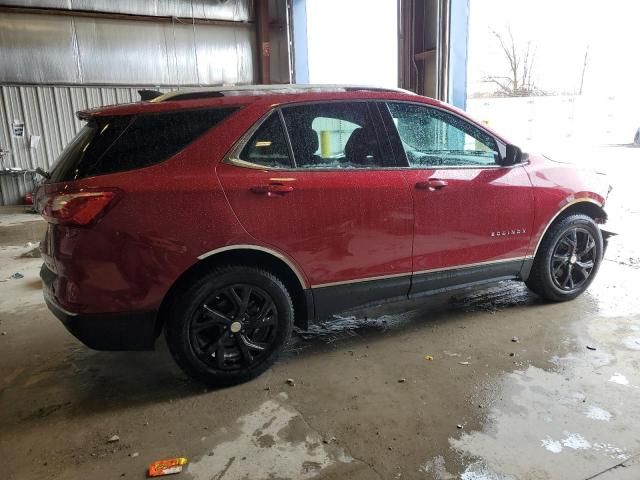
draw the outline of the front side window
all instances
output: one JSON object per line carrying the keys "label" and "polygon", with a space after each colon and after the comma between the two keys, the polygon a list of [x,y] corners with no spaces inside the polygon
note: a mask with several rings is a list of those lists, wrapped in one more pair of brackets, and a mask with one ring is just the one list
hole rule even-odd
{"label": "front side window", "polygon": [[411,168],[464,167],[491,166],[496,165],[499,158],[499,151],[495,139],[479,128],[455,115],[437,109],[419,105],[403,103],[388,103],[388,107],[392,117]]}
{"label": "front side window", "polygon": [[297,168],[316,169],[343,169],[382,168],[392,166],[389,162],[390,158],[383,155],[368,105],[364,102],[333,102],[335,103],[315,104],[286,107],[283,111],[286,127],[292,144],[295,161]]}

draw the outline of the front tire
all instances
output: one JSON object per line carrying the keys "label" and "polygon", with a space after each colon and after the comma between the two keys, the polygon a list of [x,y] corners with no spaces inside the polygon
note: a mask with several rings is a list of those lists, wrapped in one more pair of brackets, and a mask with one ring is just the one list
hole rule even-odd
{"label": "front tire", "polygon": [[602,260],[603,252],[603,242],[602,235],[598,226],[590,217],[580,214],[566,216],[555,222],[546,233],[536,255],[530,275],[526,282],[527,286],[533,291],[545,299],[558,302],[574,299],[585,291],[594,279]]}
{"label": "front tire", "polygon": [[264,270],[243,266],[228,266],[215,269],[196,282],[175,299],[170,308],[165,331],[166,340],[174,359],[185,372],[196,380],[212,385],[221,386],[242,383],[258,376],[274,363],[290,337],[293,325],[294,313],[291,297],[283,283],[275,276]]}

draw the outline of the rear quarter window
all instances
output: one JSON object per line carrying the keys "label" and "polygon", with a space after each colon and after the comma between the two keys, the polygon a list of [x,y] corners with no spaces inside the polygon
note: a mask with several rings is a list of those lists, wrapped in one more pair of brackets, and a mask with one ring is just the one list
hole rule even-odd
{"label": "rear quarter window", "polygon": [[55,182],[76,180],[87,177],[131,170],[148,166],[164,161],[180,151],[237,110],[236,108],[206,109],[156,113],[131,116],[97,117],[91,119],[62,153],[51,173],[51,181]]}

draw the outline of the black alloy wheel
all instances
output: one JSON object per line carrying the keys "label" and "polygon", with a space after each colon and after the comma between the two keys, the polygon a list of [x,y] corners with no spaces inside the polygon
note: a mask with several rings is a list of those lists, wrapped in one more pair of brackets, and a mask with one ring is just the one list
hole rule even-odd
{"label": "black alloy wheel", "polygon": [[222,370],[231,370],[249,367],[261,362],[272,346],[275,339],[278,322],[278,312],[273,300],[264,290],[246,283],[238,283],[216,290],[201,306],[191,320],[189,331],[190,342],[196,356],[203,362],[212,367]]}
{"label": "black alloy wheel", "polygon": [[554,283],[559,289],[568,292],[579,290],[589,278],[595,266],[596,258],[596,244],[595,240],[590,232],[583,228],[577,227],[569,230],[564,233],[557,242],[551,258],[551,272]]}
{"label": "black alloy wheel", "polygon": [[268,271],[243,265],[229,265],[215,268],[185,284],[169,303],[166,312],[165,336],[171,353],[180,367],[193,378],[209,385],[226,386],[248,381],[266,371],[277,359],[291,335],[294,321],[293,302],[285,284],[277,277]]}
{"label": "black alloy wheel", "polygon": [[527,286],[533,291],[547,300],[559,302],[574,299],[586,290],[594,279],[602,260],[604,249],[604,242],[600,229],[593,219],[586,215],[577,213],[560,217],[549,227],[538,247],[529,275],[525,279]]}

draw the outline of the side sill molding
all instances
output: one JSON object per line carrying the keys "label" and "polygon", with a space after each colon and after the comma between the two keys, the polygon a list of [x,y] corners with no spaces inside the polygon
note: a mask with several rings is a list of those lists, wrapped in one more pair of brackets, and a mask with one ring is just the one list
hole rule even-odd
{"label": "side sill molding", "polygon": [[312,285],[313,289],[322,288],[356,283],[365,282],[395,278],[404,277],[408,277],[412,275],[410,271],[409,273],[402,273],[362,278],[333,282]]}
{"label": "side sill molding", "polygon": [[531,257],[528,256],[521,256],[519,257],[514,257],[503,259],[461,265],[431,269],[414,272],[414,275],[419,275],[427,273],[432,273],[444,271],[476,267],[486,265],[498,264],[503,263],[510,262],[523,261]]}
{"label": "side sill molding", "polygon": [[219,253],[234,250],[255,250],[267,253],[286,263],[294,273],[298,279],[302,288],[307,290],[308,286],[303,275],[299,270],[290,260],[280,253],[274,250],[262,246],[247,244],[242,244],[238,245],[230,245],[209,251],[202,254],[197,257],[199,261]]}
{"label": "side sill molding", "polygon": [[413,272],[386,275],[362,278],[328,283],[312,285],[312,288],[316,289],[341,285],[380,280],[430,273],[476,267],[485,265],[498,264],[507,262],[522,261],[532,258],[531,256],[521,256],[497,260],[451,266]]}

